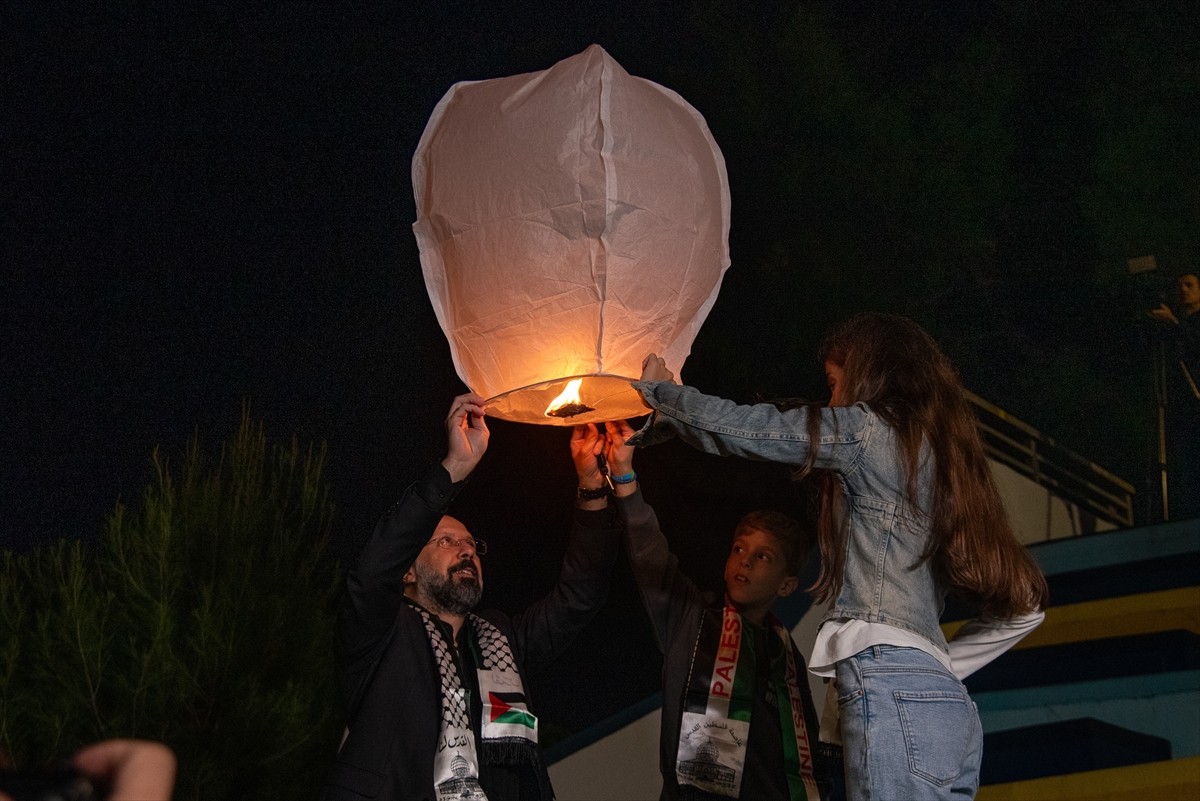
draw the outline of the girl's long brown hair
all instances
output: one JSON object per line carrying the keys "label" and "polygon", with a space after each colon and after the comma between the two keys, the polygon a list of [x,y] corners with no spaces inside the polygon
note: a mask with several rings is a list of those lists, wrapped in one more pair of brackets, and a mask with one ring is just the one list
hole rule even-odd
{"label": "girl's long brown hair", "polygon": [[[951,592],[979,604],[985,614],[1003,619],[1044,607],[1048,594],[1045,578],[1030,554],[1015,538],[991,475],[973,412],[965,396],[957,372],[931,337],[914,322],[899,316],[869,313],[858,315],[831,330],[820,350],[821,361],[841,366],[840,404],[864,403],[896,431],[898,454],[906,481],[906,500],[916,515],[928,519],[930,534],[920,561],[930,560],[938,580]],[[823,475],[818,535],[822,569],[810,590],[821,601],[837,596],[842,586],[847,530],[844,522],[834,518],[837,484],[832,475]],[[928,510],[917,492],[922,443],[927,442],[934,460]],[[819,414],[811,414],[808,421],[811,445],[803,473],[812,471],[818,445]]]}

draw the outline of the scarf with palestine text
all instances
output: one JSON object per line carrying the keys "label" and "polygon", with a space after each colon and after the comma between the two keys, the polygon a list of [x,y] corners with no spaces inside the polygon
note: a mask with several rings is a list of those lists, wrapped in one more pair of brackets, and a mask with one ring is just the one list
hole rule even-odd
{"label": "scarf with palestine text", "polygon": [[[685,799],[693,788],[728,798],[739,798],[746,758],[757,670],[754,645],[743,640],[744,621],[727,599],[723,610],[705,609],[695,646],[685,694],[675,773]],[[767,621],[771,634],[782,641],[785,660],[773,660],[768,677],[779,703],[784,763],[791,801],[820,801],[813,768],[813,758],[799,685],[801,677],[788,630],[772,614]]]}

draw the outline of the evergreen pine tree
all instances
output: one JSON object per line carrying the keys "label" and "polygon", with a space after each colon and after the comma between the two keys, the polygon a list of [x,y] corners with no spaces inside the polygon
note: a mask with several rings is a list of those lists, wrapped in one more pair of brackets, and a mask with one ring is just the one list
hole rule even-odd
{"label": "evergreen pine tree", "polygon": [[134,510],[118,504],[97,546],[66,540],[28,554],[4,553],[0,600],[0,745],[19,767],[32,767],[62,756],[87,743],[112,736],[163,740],[179,757],[176,799],[293,799],[312,795],[336,746],[340,725],[333,688],[334,600],[340,587],[339,572],[325,553],[334,508],[322,475],[325,448],[270,445],[244,410],[239,430],[212,465],[194,438],[177,472],[156,452],[153,457],[156,478]]}

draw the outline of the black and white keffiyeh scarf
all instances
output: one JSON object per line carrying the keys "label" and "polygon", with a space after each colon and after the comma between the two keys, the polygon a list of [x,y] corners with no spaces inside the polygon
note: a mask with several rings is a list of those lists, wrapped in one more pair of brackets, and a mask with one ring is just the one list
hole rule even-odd
{"label": "black and white keffiyeh scarf", "polygon": [[440,799],[469,799],[473,801],[486,801],[486,796],[479,784],[479,765],[537,765],[537,718],[529,711],[522,682],[511,647],[503,633],[489,622],[473,614],[468,616],[467,640],[475,664],[482,709],[480,730],[482,743],[478,754],[470,717],[470,700],[464,687],[450,645],[428,611],[414,604],[414,608],[423,619],[441,681],[442,716],[434,769],[435,798]]}

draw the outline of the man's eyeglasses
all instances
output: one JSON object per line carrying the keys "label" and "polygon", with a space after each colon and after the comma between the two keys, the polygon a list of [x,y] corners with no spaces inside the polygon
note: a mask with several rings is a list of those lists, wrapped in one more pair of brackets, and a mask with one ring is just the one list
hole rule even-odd
{"label": "man's eyeglasses", "polygon": [[442,549],[455,549],[466,546],[472,549],[477,555],[482,556],[486,555],[488,548],[487,543],[480,539],[467,538],[457,539],[447,536],[443,536],[431,540],[426,544],[433,544]]}

